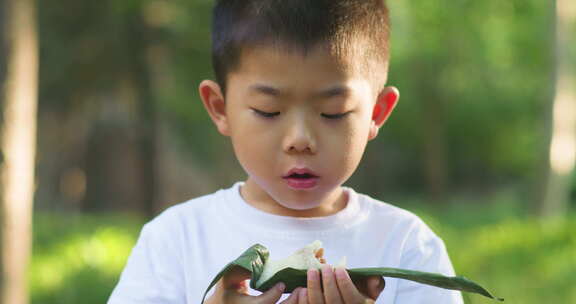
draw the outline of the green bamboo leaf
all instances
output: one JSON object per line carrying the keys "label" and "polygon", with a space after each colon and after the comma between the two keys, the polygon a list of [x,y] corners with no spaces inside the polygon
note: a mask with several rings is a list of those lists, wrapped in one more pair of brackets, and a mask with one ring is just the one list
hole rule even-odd
{"label": "green bamboo leaf", "polygon": [[251,284],[257,280],[260,276],[263,270],[265,262],[267,261],[269,256],[269,252],[267,248],[259,244],[255,244],[248,249],[243,253],[235,260],[227,264],[216,276],[212,281],[205,292],[202,299],[202,303],[204,303],[205,298],[210,289],[215,286],[220,279],[229,271],[234,267],[240,267],[245,269],[251,273]]}
{"label": "green bamboo leaf", "polygon": [[[250,288],[264,292],[276,285],[277,283],[282,282],[286,285],[285,293],[290,293],[298,287],[307,287],[307,270],[290,268],[285,268],[277,272],[270,278],[258,286],[255,285],[262,273],[266,262],[269,256],[268,249],[261,245],[257,244],[248,249],[237,259],[226,266],[216,277],[209,286],[204,295],[203,302],[207,293],[225,273],[235,266],[239,266],[251,272],[251,277]],[[377,276],[397,278],[413,281],[424,284],[447,289],[476,293],[499,301],[503,301],[503,299],[495,297],[480,285],[462,276],[448,277],[441,274],[394,268],[356,268],[347,270],[353,282],[359,282],[364,280],[368,276]]]}
{"label": "green bamboo leaf", "polygon": [[404,279],[441,288],[475,293],[500,301],[504,301],[504,299],[495,297],[483,287],[463,276],[456,276],[452,277],[446,276],[436,273],[425,272],[394,268],[356,268],[347,270],[353,280],[363,276],[370,276],[374,275],[386,277],[390,277]]}
{"label": "green bamboo leaf", "polygon": [[284,293],[290,293],[298,287],[307,287],[307,270],[297,269],[292,268],[288,267],[281,270],[277,272],[269,279],[264,282],[259,286],[251,286],[252,288],[262,292],[264,292],[280,282],[284,283],[286,287]]}
{"label": "green bamboo leaf", "polygon": [[[503,299],[495,297],[485,289],[476,283],[462,276],[450,277],[435,273],[423,272],[418,271],[394,268],[355,268],[347,270],[353,282],[362,282],[365,276],[378,276],[398,278],[412,281],[441,288],[476,293],[496,300],[503,301]],[[307,283],[307,271],[290,268],[285,268],[277,273],[268,280],[255,289],[264,292],[279,282],[283,282],[287,285],[285,292],[291,292],[298,287],[306,287]]]}

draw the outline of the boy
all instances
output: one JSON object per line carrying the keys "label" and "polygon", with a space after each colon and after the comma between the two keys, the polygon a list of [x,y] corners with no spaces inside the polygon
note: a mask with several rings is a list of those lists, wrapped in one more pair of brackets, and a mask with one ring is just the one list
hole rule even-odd
{"label": "boy", "polygon": [[[380,0],[219,0],[214,10],[213,37],[213,59],[216,81],[204,80],[198,88],[205,108],[221,134],[231,138],[235,154],[248,176],[246,182],[238,182],[231,187],[170,208],[145,226],[109,302],[113,304],[144,303],[200,303],[204,291],[214,276],[228,263],[253,244],[260,243],[269,249],[274,259],[282,258],[317,239],[323,241],[326,260],[330,263],[345,255],[348,259],[348,267],[396,267],[454,275],[453,270],[443,243],[416,215],[341,186],[357,168],[368,141],[374,139],[396,105],[399,95],[397,88],[386,86],[389,52],[388,10]],[[459,293],[403,280],[387,279],[385,289],[383,279],[374,277],[355,286],[343,270],[324,267],[320,271],[308,270],[308,286],[282,296],[283,283],[260,295],[247,287],[248,274],[240,270],[223,278],[209,296],[209,303],[314,303],[463,303]]]}

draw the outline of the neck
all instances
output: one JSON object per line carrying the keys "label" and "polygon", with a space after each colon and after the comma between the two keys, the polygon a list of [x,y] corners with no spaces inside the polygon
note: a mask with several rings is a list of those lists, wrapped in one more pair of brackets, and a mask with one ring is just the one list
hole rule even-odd
{"label": "neck", "polygon": [[331,192],[317,207],[309,209],[300,210],[288,208],[274,200],[268,193],[263,190],[253,181],[248,179],[240,190],[241,195],[246,202],[253,207],[267,213],[283,216],[298,217],[306,218],[311,217],[323,217],[335,214],[342,210],[346,207],[348,200],[348,196],[344,190],[340,187]]}

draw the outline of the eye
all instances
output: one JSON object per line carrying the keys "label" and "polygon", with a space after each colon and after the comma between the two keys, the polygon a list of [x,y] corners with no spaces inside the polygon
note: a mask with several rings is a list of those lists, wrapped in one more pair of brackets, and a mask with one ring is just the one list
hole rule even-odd
{"label": "eye", "polygon": [[346,113],[332,114],[320,114],[324,117],[328,119],[339,119],[343,118],[352,112],[344,112]]}
{"label": "eye", "polygon": [[273,113],[261,111],[253,108],[251,108],[255,113],[263,117],[270,118],[271,118],[280,114],[280,112],[273,112]]}

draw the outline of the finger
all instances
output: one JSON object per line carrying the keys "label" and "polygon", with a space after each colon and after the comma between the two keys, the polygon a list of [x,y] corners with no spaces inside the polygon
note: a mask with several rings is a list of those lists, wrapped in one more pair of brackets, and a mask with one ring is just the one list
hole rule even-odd
{"label": "finger", "polygon": [[236,290],[246,286],[245,281],[251,278],[251,272],[239,266],[235,266],[228,271],[222,278],[221,282],[224,289],[231,289]]}
{"label": "finger", "polygon": [[222,300],[216,303],[220,303],[235,304],[247,303],[251,303],[250,298],[252,298],[253,297],[246,294],[241,294],[233,290],[224,290],[221,299]]}
{"label": "finger", "polygon": [[322,265],[322,281],[324,294],[324,298],[326,303],[335,304],[342,304],[342,298],[339,291],[336,281],[335,275],[333,269],[332,271],[332,266],[328,265]]}
{"label": "finger", "polygon": [[233,285],[235,291],[242,294],[248,294],[248,282],[246,279],[238,284],[234,286]]}
{"label": "finger", "polygon": [[380,294],[384,289],[385,285],[385,281],[382,277],[378,276],[369,276],[367,277],[363,277],[356,279],[358,280],[353,281],[358,291],[362,294],[367,297],[375,300]]}
{"label": "finger", "polygon": [[319,271],[316,269],[309,269],[307,272],[307,294],[308,294],[307,298],[309,303],[316,304],[324,304],[324,299],[323,294],[321,288],[321,284]]}
{"label": "finger", "polygon": [[216,303],[222,302],[227,303],[236,303],[240,301],[245,297],[249,297],[248,292],[247,281],[241,281],[237,287],[228,286],[230,287],[224,289],[223,279],[221,279],[216,286],[215,294],[216,298],[224,299]]}
{"label": "finger", "polygon": [[337,267],[335,271],[336,273],[336,281],[341,294],[344,301],[344,303],[359,303],[364,302],[365,297],[360,293],[352,281],[349,275],[345,269],[341,267]]}
{"label": "finger", "polygon": [[302,288],[300,287],[298,287],[291,293],[289,297],[284,300],[285,301],[280,302],[280,304],[297,304],[298,302],[298,296]]}
{"label": "finger", "polygon": [[302,288],[299,293],[298,298],[298,304],[308,304],[308,295],[307,288]]}
{"label": "finger", "polygon": [[367,296],[374,300],[376,300],[384,289],[385,287],[385,281],[382,277],[376,276],[370,276],[368,280],[368,292]]}
{"label": "finger", "polygon": [[285,284],[283,283],[278,283],[272,288],[271,288],[262,294],[256,297],[256,303],[265,304],[272,304],[277,303],[277,302],[281,297],[285,289]]}
{"label": "finger", "polygon": [[368,285],[368,279],[371,277],[360,277],[353,281],[353,282],[360,293],[368,297],[370,293]]}

